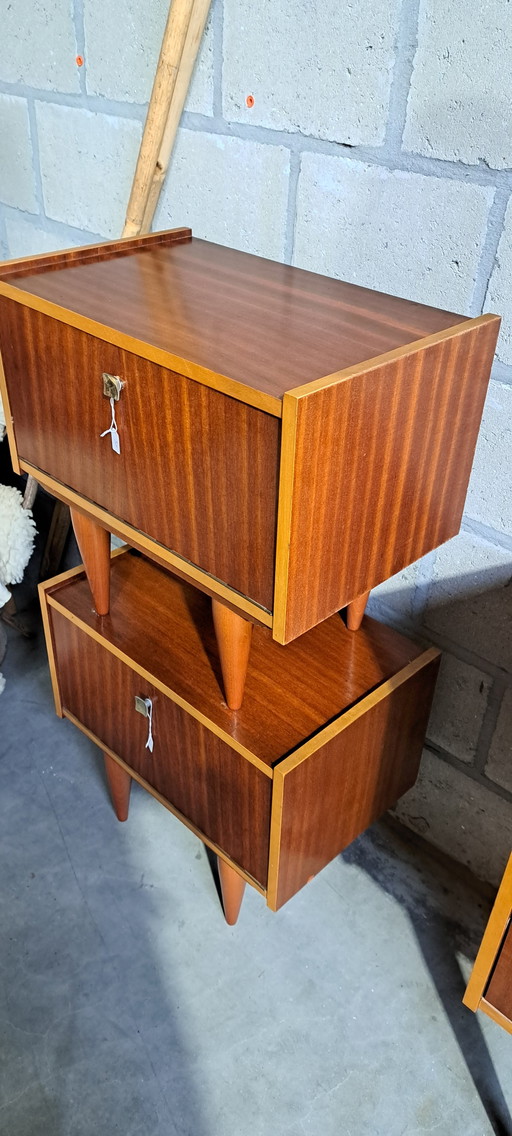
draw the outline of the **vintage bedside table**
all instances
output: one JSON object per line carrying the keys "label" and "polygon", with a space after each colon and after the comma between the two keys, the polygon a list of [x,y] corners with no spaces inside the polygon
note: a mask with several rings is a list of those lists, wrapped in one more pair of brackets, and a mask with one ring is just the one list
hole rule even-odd
{"label": "vintage bedside table", "polygon": [[227,702],[235,710],[241,703],[253,622],[270,628],[277,643],[288,644],[341,608],[348,607],[348,627],[358,628],[370,589],[455,534],[459,527],[499,324],[497,315],[469,319],[194,239],[188,228],[8,263],[0,267],[0,343],[5,374],[2,386],[13,463],[71,506],[74,527],[99,614],[109,608],[109,531],[212,596]]}
{"label": "vintage bedside table", "polygon": [[121,550],[112,556],[110,613],[101,617],[94,611],[83,567],[39,586],[57,711],[75,723],[102,748],[118,819],[127,819],[131,777],[136,778],[217,853],[227,922],[235,923],[247,880],[264,896],[275,911],[408,789],[416,778],[439,660],[437,649],[423,650],[398,633],[366,617],[357,635],[350,633],[338,613],[283,648],[272,640],[270,628],[255,627],[243,709],[236,714],[222,700],[217,647],[208,597],[133,550]]}

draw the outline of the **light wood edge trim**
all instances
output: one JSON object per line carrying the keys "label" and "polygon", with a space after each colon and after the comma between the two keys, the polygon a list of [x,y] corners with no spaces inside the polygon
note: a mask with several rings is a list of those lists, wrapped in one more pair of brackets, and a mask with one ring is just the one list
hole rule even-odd
{"label": "light wood edge trim", "polygon": [[169,811],[217,855],[230,865],[253,887],[262,895],[266,895],[265,889],[237,863],[230,858],[227,854],[188,819],[142,777],[86,727],[68,710],[64,708],[63,715],[98,747],[118,764],[152,796]]}
{"label": "light wood edge trim", "polygon": [[21,304],[102,340],[180,374],[189,379],[211,388],[275,417],[281,417],[282,409],[281,399],[244,384],[163,349],[141,340],[31,293],[0,279],[0,294]]}
{"label": "light wood edge trim", "polygon": [[342,382],[350,380],[360,375],[405,358],[436,344],[441,343],[449,339],[463,335],[485,324],[497,321],[501,323],[501,317],[495,314],[489,313],[472,319],[468,319],[449,328],[410,343],[355,365],[350,366],[332,374],[291,389],[288,393],[299,399]]}
{"label": "light wood edge trim", "polygon": [[472,1012],[478,1009],[489,979],[490,973],[499,950],[512,912],[512,853],[508,861],[476,958],[462,1001]]}
{"label": "light wood edge trim", "polygon": [[0,353],[0,394],[3,407],[12,467],[17,476],[21,474],[13,421],[10,405],[1,352]]}
{"label": "light wood edge trim", "polygon": [[51,681],[56,713],[58,717],[63,718],[63,712],[55,658],[55,651],[53,633],[49,617],[48,608],[48,598],[46,594],[46,582],[43,584],[39,584],[38,589],[48,660]]}
{"label": "light wood edge trim", "polygon": [[268,907],[277,912],[278,889],[281,847],[281,838],[284,792],[284,779],[278,767],[274,772],[274,777],[272,789],[271,816],[269,846],[269,855],[266,899]]}
{"label": "light wood edge trim", "polygon": [[287,757],[274,766],[274,778],[277,774],[284,777],[340,733],[351,726],[355,721],[367,713],[376,705],[391,694],[405,682],[436,659],[441,657],[440,650],[431,646],[390,678],[382,683],[348,710],[340,715]]}
{"label": "light wood edge trim", "polygon": [[287,604],[292,514],[294,493],[294,479],[296,452],[297,418],[298,409],[297,400],[293,395],[285,394],[283,398],[280,467],[278,502],[278,516],[276,546],[274,598],[272,631],[274,640],[284,645],[286,640]]}
{"label": "light wood edge trim", "polygon": [[[71,568],[66,570],[38,584],[39,592],[46,592],[63,583],[79,575],[86,575],[84,565],[81,563]],[[110,551],[110,560],[129,551],[129,545],[124,545]]]}
{"label": "light wood edge trim", "polygon": [[272,613],[245,597],[195,565],[169,550],[156,541],[77,493],[69,487],[57,481],[22,458],[21,469],[33,476],[43,487],[66,504],[77,509],[123,540],[129,545],[146,554],[151,558],[152,550],[169,566],[170,570],[174,567],[194,584],[202,584],[227,602],[245,613],[256,622],[268,627],[272,627]]}
{"label": "light wood edge trim", "polygon": [[[116,238],[111,242],[100,241],[87,245],[72,246],[52,253],[41,253],[0,261],[0,281],[6,269],[11,275],[18,266],[24,269],[32,266],[36,269],[40,266],[50,271],[62,262],[62,267],[73,267],[65,264],[66,260],[73,253],[74,266],[78,266],[81,262],[81,257],[85,260],[89,259],[89,254],[103,250],[107,251],[109,244],[120,245],[127,247],[133,246],[134,251],[148,243],[156,247],[160,244],[166,246],[176,243],[183,243],[192,238],[192,229],[182,226],[167,230],[160,230],[156,232],[125,237]],[[114,259],[117,255],[117,251],[104,257],[104,259]],[[157,238],[173,238],[162,241]]]}
{"label": "light wood edge trim", "polygon": [[273,774],[272,769],[259,758],[203,714],[154,675],[138,664],[108,640],[61,604],[56,596],[48,595],[47,600],[48,605],[53,608],[75,626],[146,681],[159,690],[162,694],[213,733],[268,777],[272,780]]}
{"label": "light wood edge trim", "polygon": [[478,1008],[484,1012],[500,1026],[506,1030],[507,1032],[512,1034],[512,1021],[497,1009],[483,997],[479,1004]]}

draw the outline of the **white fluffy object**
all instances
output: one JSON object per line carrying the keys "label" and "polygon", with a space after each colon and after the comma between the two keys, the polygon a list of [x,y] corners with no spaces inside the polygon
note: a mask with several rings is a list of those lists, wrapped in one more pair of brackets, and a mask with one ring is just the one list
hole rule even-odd
{"label": "white fluffy object", "polygon": [[5,414],[3,408],[2,400],[0,395],[0,441],[2,440],[5,432]]}
{"label": "white fluffy object", "polygon": [[15,487],[0,485],[0,609],[9,600],[10,594],[6,586],[20,582],[34,546],[35,526],[31,511],[23,508],[21,493]]}

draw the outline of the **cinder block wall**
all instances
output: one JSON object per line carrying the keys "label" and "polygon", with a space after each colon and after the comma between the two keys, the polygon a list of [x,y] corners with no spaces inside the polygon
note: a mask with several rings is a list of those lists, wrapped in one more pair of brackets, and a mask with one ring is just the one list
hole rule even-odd
{"label": "cinder block wall", "polygon": [[[190,224],[196,235],[462,313],[501,312],[504,321],[460,536],[378,589],[370,602],[375,614],[444,648],[445,657],[419,783],[396,810],[405,823],[474,869],[480,877],[497,882],[512,844],[512,523],[512,107],[506,79],[512,65],[512,21],[507,0],[468,6],[444,0],[364,0],[351,6],[330,0],[262,0],[250,6],[235,0],[215,0],[154,227]],[[120,233],[167,8],[166,0],[144,5],[134,0],[42,0],[36,5],[13,0],[3,16],[0,61],[0,246],[8,257],[116,236]]]}

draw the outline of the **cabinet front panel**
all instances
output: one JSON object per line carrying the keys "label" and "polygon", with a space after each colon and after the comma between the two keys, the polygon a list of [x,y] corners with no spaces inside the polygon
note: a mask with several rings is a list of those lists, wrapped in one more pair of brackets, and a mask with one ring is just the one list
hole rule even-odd
{"label": "cabinet front panel", "polygon": [[[0,340],[19,456],[96,503],[269,610],[272,610],[280,428],[281,420],[15,302],[2,297],[0,305]],[[111,425],[110,399],[103,394],[103,372],[119,377],[125,385],[115,408],[121,453],[114,452],[110,434],[100,437]]]}
{"label": "cabinet front panel", "polygon": [[[211,840],[265,888],[267,879],[270,815],[271,780],[235,751],[58,612],[50,607],[50,616],[54,632],[56,667],[63,708],[69,711]],[[135,710],[135,697],[152,699],[152,718],[153,752],[147,746],[150,721]]]}

